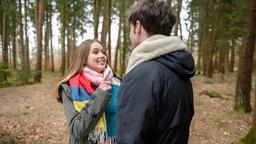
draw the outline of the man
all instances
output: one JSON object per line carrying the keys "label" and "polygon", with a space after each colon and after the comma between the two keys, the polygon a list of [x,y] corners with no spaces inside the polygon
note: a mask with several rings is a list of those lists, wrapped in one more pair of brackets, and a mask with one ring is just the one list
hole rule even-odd
{"label": "man", "polygon": [[132,7],[129,14],[130,36],[133,50],[130,57],[125,76],[121,85],[119,94],[118,119],[118,127],[117,144],[138,144],[142,143],[147,144],[187,144],[189,136],[189,127],[194,114],[192,85],[190,79],[195,73],[194,60],[190,53],[185,51],[186,46],[179,37],[169,36],[176,20],[169,7],[164,1],[150,0],[140,0]]}

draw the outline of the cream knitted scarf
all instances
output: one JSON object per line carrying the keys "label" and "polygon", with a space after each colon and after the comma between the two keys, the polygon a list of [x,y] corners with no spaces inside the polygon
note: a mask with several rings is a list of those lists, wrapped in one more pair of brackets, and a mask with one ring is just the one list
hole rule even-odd
{"label": "cream knitted scarf", "polygon": [[158,57],[165,54],[179,50],[183,50],[186,49],[186,46],[179,37],[175,36],[154,35],[153,35],[145,40],[136,47],[133,50],[130,56],[128,64],[126,71],[126,74],[130,71],[135,67],[140,64],[144,62]]}

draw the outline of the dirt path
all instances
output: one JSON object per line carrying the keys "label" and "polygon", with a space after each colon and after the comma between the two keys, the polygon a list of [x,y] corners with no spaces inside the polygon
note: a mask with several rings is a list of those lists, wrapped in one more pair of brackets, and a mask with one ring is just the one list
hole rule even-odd
{"label": "dirt path", "polygon": [[[64,115],[62,106],[55,101],[50,94],[54,86],[53,84],[35,84],[37,85],[22,86],[18,87],[4,88],[0,88],[0,143],[11,143],[52,144],[68,144],[68,133],[66,127],[66,121]],[[196,76],[193,80],[195,95],[195,116],[192,123],[191,128],[190,144],[238,144],[241,137],[248,131],[251,120],[251,114],[241,114],[233,111],[233,98],[235,87],[235,75],[226,75],[224,76],[216,76],[213,80],[207,79],[201,76]],[[216,92],[220,94],[222,98],[211,98],[203,94],[199,95],[203,90],[208,90]]]}
{"label": "dirt path", "polygon": [[[193,80],[194,89],[195,97],[195,116],[192,123],[191,127],[191,131],[190,144],[239,144],[242,137],[247,134],[251,124],[252,118],[251,114],[243,114],[233,111],[234,98],[235,88],[235,82],[236,76],[233,74],[229,74],[225,75],[218,75],[213,78],[215,79],[207,79],[201,76],[196,76]],[[206,90],[216,92],[223,98],[210,98],[210,97],[200,93]]]}
{"label": "dirt path", "polygon": [[0,107],[1,105],[0,114],[0,143],[3,141],[18,141],[18,143],[27,143],[56,144],[62,144],[67,143],[68,140],[64,114],[63,113],[63,109],[61,105],[54,101],[54,99],[50,95],[51,90],[52,92],[53,85],[49,84],[38,84],[34,85],[8,88],[4,88],[0,89]]}

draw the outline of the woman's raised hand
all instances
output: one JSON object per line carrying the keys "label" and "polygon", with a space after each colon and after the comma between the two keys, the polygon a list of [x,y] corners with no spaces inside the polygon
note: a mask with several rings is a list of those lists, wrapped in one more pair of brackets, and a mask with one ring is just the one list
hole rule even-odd
{"label": "woman's raised hand", "polygon": [[106,75],[103,75],[103,79],[99,86],[99,88],[100,88],[105,91],[107,91],[111,89],[112,88],[111,84],[112,86],[112,82],[107,80],[108,76],[110,75],[110,71],[109,71],[104,74]]}

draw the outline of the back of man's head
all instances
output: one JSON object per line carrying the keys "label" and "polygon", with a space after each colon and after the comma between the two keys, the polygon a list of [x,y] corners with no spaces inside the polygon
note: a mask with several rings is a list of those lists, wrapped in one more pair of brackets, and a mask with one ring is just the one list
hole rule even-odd
{"label": "back of man's head", "polygon": [[136,21],[140,21],[140,22],[147,33],[151,35],[158,34],[162,34],[168,36],[169,36],[172,30],[172,28],[176,21],[176,17],[175,16],[172,12],[171,8],[167,3],[163,1],[153,0],[140,0],[134,4],[131,8],[129,12],[129,16],[128,18],[129,24],[131,24],[135,25]]}

